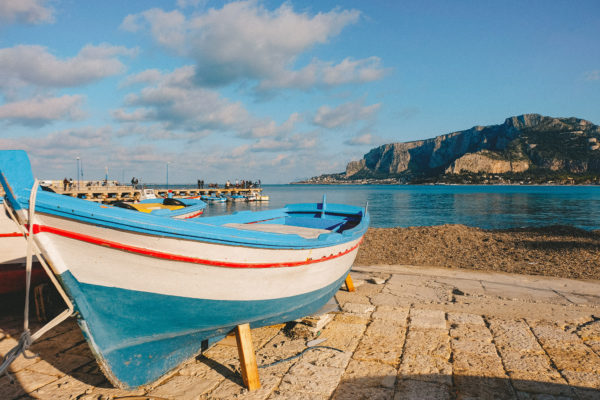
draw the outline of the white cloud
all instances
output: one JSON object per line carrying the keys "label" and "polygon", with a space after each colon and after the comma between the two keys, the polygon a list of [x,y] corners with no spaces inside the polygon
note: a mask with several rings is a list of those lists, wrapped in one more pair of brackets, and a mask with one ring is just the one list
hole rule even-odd
{"label": "white cloud", "polygon": [[185,43],[187,27],[185,16],[178,10],[167,12],[157,8],[154,8],[138,14],[131,14],[125,17],[120,27],[123,30],[131,32],[137,32],[148,27],[150,28],[153,38],[161,45],[165,47],[178,52],[183,50]]}
{"label": "white cloud", "polygon": [[124,19],[121,24],[119,28],[126,31],[135,33],[142,29],[143,29],[143,24],[144,22],[141,14],[128,14]]}
{"label": "white cloud", "polygon": [[176,3],[178,8],[194,7],[198,7],[204,5],[209,1],[207,0],[177,0]]}
{"label": "white cloud", "polygon": [[126,84],[141,83],[145,82],[150,84],[138,92],[127,95],[124,108],[113,110],[112,114],[113,118],[121,122],[147,122],[164,124],[166,129],[175,130],[180,130],[199,133],[193,137],[208,135],[207,131],[232,131],[237,137],[255,138],[283,136],[292,132],[302,117],[297,113],[293,113],[286,121],[279,125],[270,119],[259,119],[250,114],[240,102],[233,102],[223,97],[215,91],[199,87],[194,84],[195,70],[194,66],[185,66],[168,73],[162,73],[156,70],[147,70],[125,79]]}
{"label": "white cloud", "polygon": [[307,89],[314,86],[329,87],[355,83],[363,83],[378,80],[384,77],[388,70],[381,67],[381,60],[377,57],[370,57],[366,59],[354,60],[347,58],[337,64],[315,60],[300,70],[287,70],[283,69],[261,81],[258,87],[261,90],[268,90],[282,88],[288,88]]}
{"label": "white cloud", "polygon": [[298,150],[314,148],[317,143],[317,139],[312,135],[295,134],[287,137],[267,138],[261,138],[250,146],[250,150],[262,152],[277,152],[287,150]]}
{"label": "white cloud", "polygon": [[398,116],[399,117],[405,119],[411,119],[418,115],[420,113],[420,109],[418,107],[414,106],[409,106],[411,107],[406,107],[399,110],[394,114]]}
{"label": "white cloud", "polygon": [[206,14],[193,18],[190,22],[192,39],[190,52],[198,64],[198,78],[208,84],[228,83],[240,78],[260,79],[279,74],[292,65],[298,55],[317,44],[324,43],[341,32],[344,27],[358,20],[360,14],[357,10],[343,11],[336,10],[311,16],[305,13],[295,13],[291,6],[286,3],[271,12],[254,1],[243,1],[226,4],[221,10],[211,9]]}
{"label": "white cloud", "polygon": [[45,5],[46,0],[0,0],[0,21],[4,21],[9,23],[16,22],[31,24],[49,23],[54,22],[53,8]]}
{"label": "white cloud", "polygon": [[150,69],[141,72],[137,74],[129,76],[122,82],[121,87],[125,87],[130,86],[137,84],[144,83],[148,84],[149,83],[157,83],[162,78],[162,74],[159,70],[155,69]]}
{"label": "white cloud", "polygon": [[364,106],[364,101],[355,101],[342,104],[336,108],[332,108],[326,105],[319,108],[313,120],[313,123],[322,127],[331,129],[346,126],[361,120],[367,120],[373,118],[382,104],[379,103],[367,106]]}
{"label": "white cloud", "polygon": [[251,129],[247,134],[241,135],[256,138],[270,137],[286,135],[294,130],[296,124],[302,120],[302,117],[297,113],[293,113],[285,122],[278,126],[273,120],[269,121],[259,124]]}
{"label": "white cloud", "polygon": [[64,159],[73,159],[84,151],[91,149],[100,152],[106,151],[107,146],[111,146],[112,129],[108,127],[85,127],[69,130],[56,131],[41,137],[20,137],[16,139],[0,139],[0,147],[7,148],[18,148],[23,149],[39,157],[54,159],[58,165]]}
{"label": "white cloud", "polygon": [[600,80],[600,70],[593,70],[585,73],[585,79],[589,81],[596,81]]}
{"label": "white cloud", "polygon": [[178,54],[190,57],[196,61],[196,83],[205,86],[219,86],[246,79],[259,81],[258,90],[268,90],[287,87],[305,89],[315,85],[330,86],[359,82],[366,82],[381,78],[385,73],[379,58],[373,57],[362,60],[345,59],[338,64],[314,60],[302,68],[293,69],[298,57],[316,45],[326,43],[341,32],[346,26],[356,23],[360,17],[360,11],[335,9],[328,12],[311,15],[294,11],[290,3],[285,3],[275,10],[268,10],[257,1],[238,1],[225,4],[221,9],[212,8],[205,12],[188,18],[178,10],[169,12],[158,9],[151,9],[138,14],[127,15],[120,27],[133,33],[148,27],[156,43]]}
{"label": "white cloud", "polygon": [[[208,182],[223,182],[227,179],[250,179],[273,183],[284,183],[297,178],[313,176],[332,169],[332,165],[339,164],[340,154],[323,154],[321,147],[316,145],[316,132],[303,135],[294,135],[278,145],[268,138],[259,144],[243,144],[235,146],[230,143],[212,145],[203,141],[195,143],[180,142],[178,147],[166,147],[149,140],[128,140],[110,127],[101,127],[83,127],[33,136],[27,137],[22,136],[10,138],[0,137],[0,148],[20,148],[28,151],[36,176],[45,179],[61,179],[65,176],[75,177],[76,157],[80,157],[85,171],[84,179],[103,179],[105,166],[109,167],[109,179],[120,179],[123,175],[127,182],[133,175],[147,182],[164,182],[165,161],[175,162],[170,167],[170,181],[188,183],[203,179]],[[170,134],[168,130],[161,132],[161,127],[149,127],[147,133],[154,132],[157,136]],[[138,126],[140,135],[144,129]]]}
{"label": "white cloud", "polygon": [[0,87],[5,92],[29,85],[44,88],[61,88],[78,86],[94,82],[106,77],[122,73],[125,69],[124,64],[119,60],[118,56],[132,56],[136,54],[136,50],[114,45],[102,44],[97,46],[87,45],[73,58],[62,60],[53,55],[45,47],[33,45],[20,45],[10,48],[0,49],[0,74],[1,78]]}
{"label": "white cloud", "polygon": [[366,134],[359,135],[352,138],[344,142],[344,143],[349,145],[358,146],[373,145],[375,141],[373,135],[369,133],[364,133]]}
{"label": "white cloud", "polygon": [[152,110],[148,108],[138,108],[130,112],[128,112],[122,109],[113,110],[112,114],[113,118],[121,122],[137,122],[151,119],[153,114]]}
{"label": "white cloud", "polygon": [[231,102],[220,96],[217,92],[193,86],[194,67],[186,66],[175,70],[171,73],[155,76],[155,83],[142,89],[138,94],[129,94],[126,99],[126,106],[134,108],[132,112],[121,109],[113,111],[113,117],[119,121],[158,122],[164,122],[172,129],[196,130],[201,129],[238,129],[249,121],[250,117],[245,108],[238,102]]}
{"label": "white cloud", "polygon": [[246,144],[235,147],[231,151],[231,156],[234,157],[241,157],[247,154],[250,148],[250,145]]}
{"label": "white cloud", "polygon": [[[15,138],[0,138],[0,148],[14,148],[23,149],[27,151],[31,160],[35,176],[44,179],[61,179],[66,176],[76,178],[76,157],[80,157],[82,170],[84,170],[84,179],[103,179],[106,165],[109,169],[109,179],[120,179],[123,174],[126,178],[126,182],[133,176],[144,178],[144,182],[153,181],[164,181],[164,170],[157,171],[157,167],[164,167],[166,159],[176,160],[179,156],[175,152],[164,149],[149,143],[129,145],[121,141],[112,140],[115,134],[111,127],[94,127],[88,126],[75,129],[57,131],[44,135],[39,135],[27,137],[20,136]],[[189,152],[190,159],[197,160]]]}
{"label": "white cloud", "polygon": [[27,100],[4,104],[0,106],[0,120],[4,120],[10,123],[39,126],[49,123],[55,120],[76,120],[85,117],[80,105],[84,102],[84,97],[79,95],[63,95],[65,96],[51,98],[37,97]]}
{"label": "white cloud", "polygon": [[343,61],[336,65],[331,65],[323,69],[323,82],[328,85],[338,85],[357,82],[367,82],[381,79],[387,71],[381,68],[381,61],[379,57],[369,57],[369,58],[358,60],[353,60],[349,58],[344,59]]}

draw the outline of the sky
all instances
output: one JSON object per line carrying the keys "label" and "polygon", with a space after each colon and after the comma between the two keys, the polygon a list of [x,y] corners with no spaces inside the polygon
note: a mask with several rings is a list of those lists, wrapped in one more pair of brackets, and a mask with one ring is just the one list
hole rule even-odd
{"label": "sky", "polygon": [[230,1],[193,0],[153,1],[0,0],[0,149],[27,149],[35,176],[41,179],[77,178],[78,163],[84,179],[110,179],[130,181],[134,175],[143,183],[165,183],[168,174],[170,184],[248,179],[271,183],[285,183],[313,176],[344,171],[348,161],[357,160],[374,147],[388,143],[425,139],[479,125],[501,124],[508,117],[532,112],[555,117],[579,117],[600,125],[600,1],[489,1],[329,1]]}

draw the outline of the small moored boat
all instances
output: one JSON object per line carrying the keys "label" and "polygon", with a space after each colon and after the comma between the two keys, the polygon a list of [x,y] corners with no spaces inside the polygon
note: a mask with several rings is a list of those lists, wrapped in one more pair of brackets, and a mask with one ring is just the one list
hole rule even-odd
{"label": "small moored boat", "polygon": [[114,205],[125,208],[133,209],[137,211],[159,215],[167,216],[178,219],[184,219],[193,218],[201,215],[206,207],[206,203],[197,199],[184,199],[186,198],[177,199],[168,197],[163,199],[148,199],[142,200],[136,203],[124,203],[120,202]]}
{"label": "small moored boat", "polygon": [[254,193],[251,193],[245,196],[247,202],[253,202],[258,200],[258,196]]}
{"label": "small moored boat", "polygon": [[281,209],[256,212],[245,211],[230,215],[198,219],[179,220],[151,214],[133,212],[38,190],[25,151],[0,151],[0,180],[7,194],[6,198],[21,224],[29,226],[32,236],[78,311],[78,322],[100,366],[112,383],[119,388],[137,387],[157,380],[185,360],[198,354],[202,341],[221,337],[238,325],[246,323],[256,327],[290,321],[315,312],[331,298],[343,282],[353,262],[369,222],[366,208],[339,204],[314,203],[289,205]]}
{"label": "small moored boat", "polygon": [[201,198],[203,201],[211,203],[223,203],[227,201],[227,198],[216,195],[202,195]]}
{"label": "small moored boat", "polygon": [[229,198],[231,202],[242,202],[246,200],[244,195],[234,194],[229,197]]}

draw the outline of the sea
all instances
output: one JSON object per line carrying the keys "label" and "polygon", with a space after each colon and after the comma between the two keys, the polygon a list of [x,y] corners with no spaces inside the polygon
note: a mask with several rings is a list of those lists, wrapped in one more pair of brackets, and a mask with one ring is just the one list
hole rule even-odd
{"label": "sea", "polygon": [[269,202],[231,203],[210,204],[205,212],[205,216],[228,214],[237,211],[279,208],[291,203],[308,202],[320,202],[325,195],[328,203],[345,203],[369,208],[372,227],[394,227],[431,226],[447,224],[460,224],[487,229],[499,229],[564,225],[590,230],[600,229],[600,186],[502,185],[263,185],[263,194],[270,196]]}

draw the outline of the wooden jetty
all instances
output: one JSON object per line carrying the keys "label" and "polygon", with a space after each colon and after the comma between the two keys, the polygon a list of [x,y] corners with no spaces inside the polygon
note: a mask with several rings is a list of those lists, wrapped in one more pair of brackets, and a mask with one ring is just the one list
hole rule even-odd
{"label": "wooden jetty", "polygon": [[[169,191],[176,198],[201,196],[204,195],[246,195],[253,194],[260,195],[263,189],[259,187],[247,188],[231,186],[230,187],[192,188],[178,188],[175,186],[172,188],[156,188],[140,187],[136,188],[130,185],[120,185],[113,181],[109,181],[106,185],[97,185],[89,181],[83,181],[78,185],[76,180],[71,187],[64,188],[62,181],[45,181],[49,183],[45,186],[50,188],[57,193],[70,196],[98,202],[107,203],[118,201],[134,201],[140,199],[142,190],[145,189],[153,189],[155,193],[158,197],[167,197]],[[0,196],[5,195],[0,187]]]}

